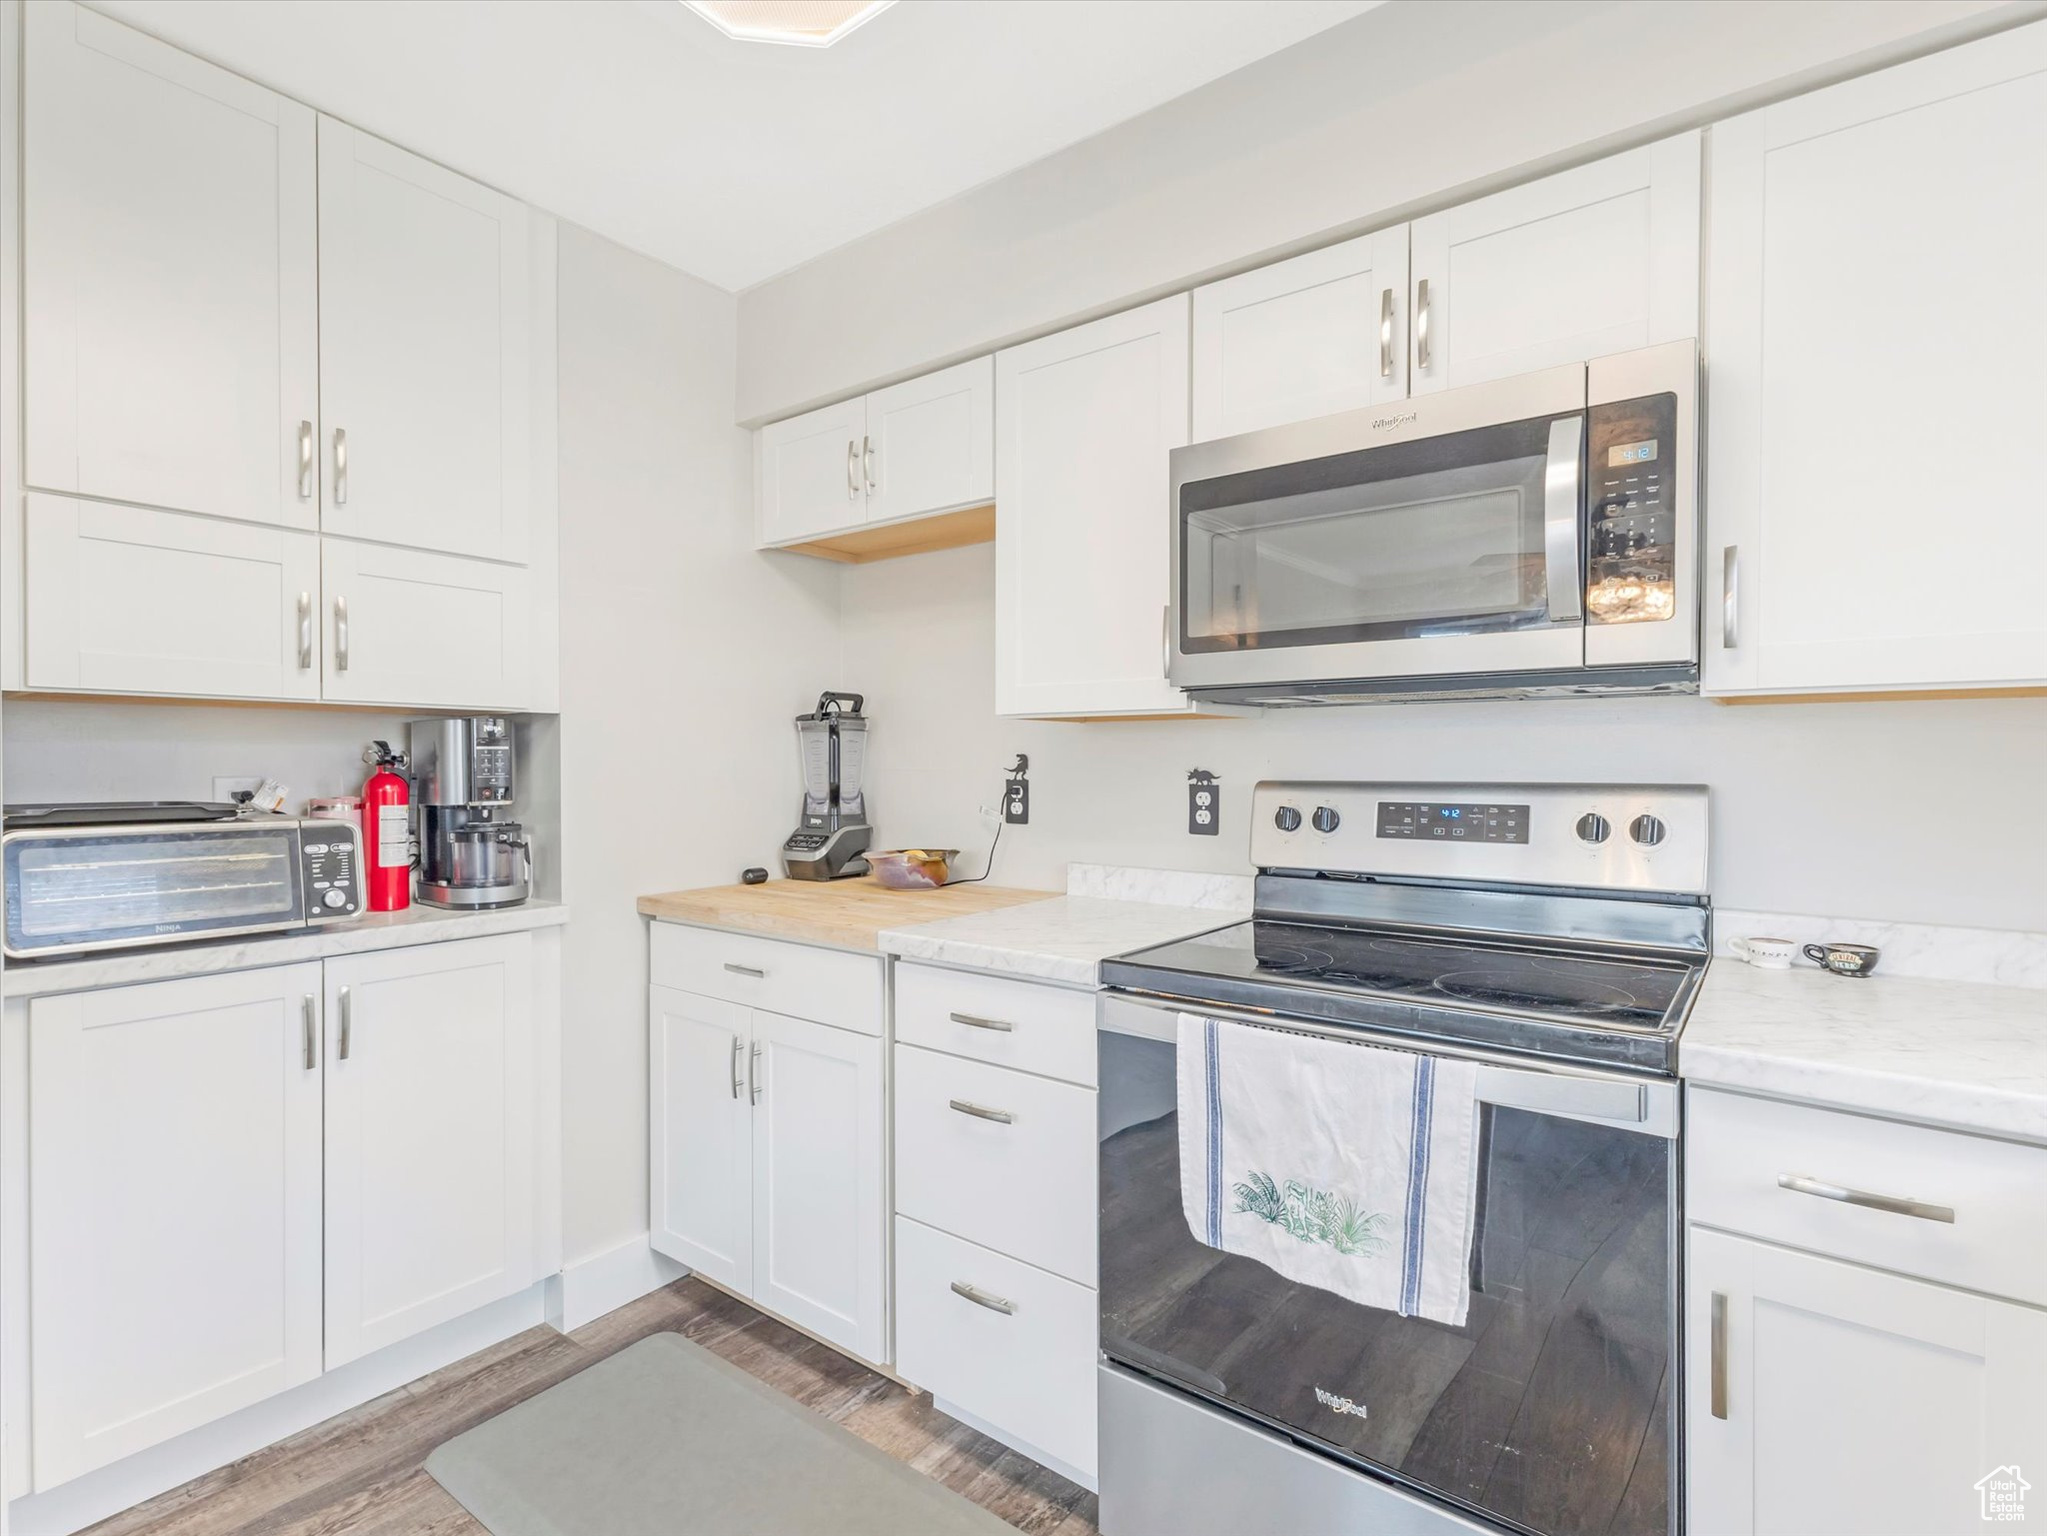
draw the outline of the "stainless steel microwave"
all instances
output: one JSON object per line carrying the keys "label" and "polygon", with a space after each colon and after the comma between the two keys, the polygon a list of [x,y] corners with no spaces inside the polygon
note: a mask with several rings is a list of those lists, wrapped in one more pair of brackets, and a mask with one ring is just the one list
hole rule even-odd
{"label": "stainless steel microwave", "polygon": [[1442,697],[1695,690],[1698,670],[1697,351],[1689,340],[1184,447],[1171,453],[1172,583],[1168,619],[1170,681],[1199,698],[1274,706]]}
{"label": "stainless steel microwave", "polygon": [[0,865],[4,865],[4,955],[19,960],[292,930],[363,915],[358,826],[348,821],[226,814],[197,819],[106,820],[88,814],[118,807],[8,807],[9,830],[0,839]]}

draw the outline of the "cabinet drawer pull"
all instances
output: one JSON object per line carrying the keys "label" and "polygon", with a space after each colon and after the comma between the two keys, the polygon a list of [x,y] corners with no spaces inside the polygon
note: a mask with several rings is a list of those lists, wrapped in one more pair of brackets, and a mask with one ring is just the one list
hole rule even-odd
{"label": "cabinet drawer pull", "polygon": [[1394,292],[1388,287],[1382,290],[1379,337],[1380,363],[1380,378],[1391,379],[1393,371]]}
{"label": "cabinet drawer pull", "polygon": [[743,1088],[741,1062],[743,1043],[740,1037],[735,1035],[732,1042],[730,1070],[731,1070],[731,1097],[736,1101],[740,1097]]}
{"label": "cabinet drawer pull", "polygon": [[1431,366],[1430,324],[1431,308],[1429,280],[1421,279],[1417,286],[1415,327],[1416,357],[1418,368],[1428,370]]}
{"label": "cabinet drawer pull", "polygon": [[1790,1191],[1875,1210],[1952,1225],[1957,1218],[1953,1208],[1902,1197],[1889,1196],[1841,1186],[1802,1174],[1780,1173],[1777,1178],[1778,1186]]}
{"label": "cabinet drawer pull", "polygon": [[298,666],[303,670],[312,667],[312,594],[308,591],[299,593],[297,604],[298,636]]}
{"label": "cabinet drawer pull", "polygon": [[315,1000],[311,993],[302,996],[302,1056],[303,1070],[312,1071],[317,1067],[317,1055],[315,1017]]}
{"label": "cabinet drawer pull", "polygon": [[968,1027],[999,1032],[1013,1032],[1015,1027],[1012,1022],[957,1012],[953,1012],[948,1016],[952,1022]]}
{"label": "cabinet drawer pull", "polygon": [[1015,1301],[988,1293],[969,1283],[962,1281],[953,1281],[949,1286],[954,1293],[979,1306],[1006,1315],[1014,1315],[1019,1307]]}
{"label": "cabinet drawer pull", "polygon": [[950,1099],[949,1106],[952,1110],[974,1117],[1003,1124],[1014,1124],[1015,1117],[1013,1113],[990,1108],[959,1099]]}
{"label": "cabinet drawer pull", "polygon": [[352,1012],[350,987],[340,987],[338,994],[339,1022],[338,1059],[345,1061],[350,1057],[352,1033]]}
{"label": "cabinet drawer pull", "polygon": [[1723,1420],[1728,1418],[1727,1395],[1727,1295],[1715,1291],[1711,1296],[1710,1327],[1710,1410],[1712,1417]]}
{"label": "cabinet drawer pull", "polygon": [[726,972],[755,979],[765,979],[766,973],[763,969],[749,967],[732,963],[724,963],[722,967]]}
{"label": "cabinet drawer pull", "polygon": [[334,505],[339,506],[346,504],[348,495],[348,462],[346,429],[336,428],[334,432]]}
{"label": "cabinet drawer pull", "polygon": [[310,500],[314,492],[314,429],[311,420],[301,420],[298,429],[298,476],[297,495],[302,500]]}

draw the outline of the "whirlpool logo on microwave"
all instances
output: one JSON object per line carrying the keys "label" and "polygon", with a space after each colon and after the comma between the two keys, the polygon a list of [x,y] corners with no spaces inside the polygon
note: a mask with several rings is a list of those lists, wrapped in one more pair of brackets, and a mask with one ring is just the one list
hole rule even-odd
{"label": "whirlpool logo on microwave", "polygon": [[1371,426],[1373,430],[1382,430],[1396,428],[1418,420],[1418,411],[1409,411],[1373,419]]}
{"label": "whirlpool logo on microwave", "polygon": [[1369,1418],[1366,1405],[1359,1403],[1348,1397],[1332,1393],[1319,1386],[1315,1386],[1313,1390],[1318,1403],[1338,1413],[1355,1416],[1361,1419]]}

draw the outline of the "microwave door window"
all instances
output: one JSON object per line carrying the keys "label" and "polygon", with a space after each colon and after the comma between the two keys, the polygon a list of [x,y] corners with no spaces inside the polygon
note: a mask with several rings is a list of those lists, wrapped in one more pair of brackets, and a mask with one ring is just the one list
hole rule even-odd
{"label": "microwave door window", "polygon": [[240,833],[117,839],[77,838],[15,844],[9,850],[10,920],[17,941],[31,947],[162,933],[231,929],[291,919],[298,910],[297,868],[291,835]]}

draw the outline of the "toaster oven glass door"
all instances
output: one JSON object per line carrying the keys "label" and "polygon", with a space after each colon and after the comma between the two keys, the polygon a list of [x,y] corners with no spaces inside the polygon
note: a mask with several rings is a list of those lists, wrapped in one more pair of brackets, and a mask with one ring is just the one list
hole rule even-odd
{"label": "toaster oven glass door", "polygon": [[240,827],[235,829],[14,838],[5,847],[7,950],[17,954],[49,953],[295,926],[306,916],[296,840],[292,831]]}

